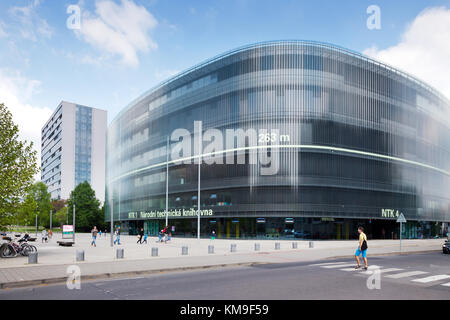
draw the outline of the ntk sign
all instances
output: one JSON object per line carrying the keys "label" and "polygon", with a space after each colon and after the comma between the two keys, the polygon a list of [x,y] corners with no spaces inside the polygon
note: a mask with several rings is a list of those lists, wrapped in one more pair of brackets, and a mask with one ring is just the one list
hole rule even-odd
{"label": "ntk sign", "polygon": [[395,209],[382,209],[381,216],[384,218],[398,218],[400,215],[400,211]]}

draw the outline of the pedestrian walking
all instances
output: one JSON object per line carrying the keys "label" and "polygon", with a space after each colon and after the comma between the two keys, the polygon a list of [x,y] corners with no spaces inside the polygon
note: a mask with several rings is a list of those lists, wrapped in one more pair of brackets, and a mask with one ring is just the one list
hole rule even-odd
{"label": "pedestrian walking", "polygon": [[147,233],[145,233],[143,243],[144,241],[147,245],[147,239],[148,237]]}
{"label": "pedestrian walking", "polygon": [[42,239],[42,243],[46,242],[47,244],[48,240],[48,234],[46,229],[44,228],[41,235]]}
{"label": "pedestrian walking", "polygon": [[215,235],[215,230],[212,230],[211,236],[211,240],[215,240],[215,239],[216,233]]}
{"label": "pedestrian walking", "polygon": [[51,229],[50,229],[48,233],[49,240],[50,239],[52,239],[53,233]]}
{"label": "pedestrian walking", "polygon": [[162,242],[162,230],[158,232],[158,242]]}
{"label": "pedestrian walking", "polygon": [[99,238],[101,238],[102,232],[100,229],[98,233]]}
{"label": "pedestrian walking", "polygon": [[142,244],[142,242],[144,234],[144,230],[142,227],[139,232],[139,236],[138,234],[139,237],[137,243]]}
{"label": "pedestrian walking", "polygon": [[95,225],[94,227],[91,231],[92,239],[91,246],[97,247],[96,246],[96,240],[98,232],[97,228],[96,227]]}
{"label": "pedestrian walking", "polygon": [[120,244],[120,227],[118,227],[115,232],[116,238],[114,242],[115,245],[117,243],[119,246]]}
{"label": "pedestrian walking", "polygon": [[361,268],[361,265],[359,256],[362,255],[363,260],[365,265],[364,269],[366,270],[368,269],[367,252],[368,245],[367,244],[367,237],[362,226],[361,225],[358,229],[359,237],[358,247],[355,253],[355,257],[357,264],[358,265],[354,268],[357,269]]}

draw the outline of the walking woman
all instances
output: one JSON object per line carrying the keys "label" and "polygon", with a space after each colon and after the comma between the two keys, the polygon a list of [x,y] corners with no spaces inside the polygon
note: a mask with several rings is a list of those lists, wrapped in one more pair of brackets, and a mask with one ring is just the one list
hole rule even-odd
{"label": "walking woman", "polygon": [[362,255],[363,260],[365,265],[364,270],[368,270],[367,251],[367,247],[368,249],[367,242],[367,237],[362,226],[361,225],[358,229],[359,237],[359,243],[358,248],[355,253],[355,257],[357,264],[358,265],[354,268],[357,269],[361,268],[361,265],[359,256]]}

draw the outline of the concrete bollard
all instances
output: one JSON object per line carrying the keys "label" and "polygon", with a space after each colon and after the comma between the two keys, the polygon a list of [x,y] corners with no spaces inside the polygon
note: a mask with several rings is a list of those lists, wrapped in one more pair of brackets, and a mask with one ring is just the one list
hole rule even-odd
{"label": "concrete bollard", "polygon": [[29,253],[28,258],[28,264],[37,264],[38,262],[38,253],[36,252],[31,252],[33,253]]}
{"label": "concrete bollard", "polygon": [[275,243],[275,250],[280,250],[280,243],[276,242],[278,243]]}
{"label": "concrete bollard", "polygon": [[154,257],[158,256],[158,248],[156,247],[152,247],[151,252],[151,256]]}
{"label": "concrete bollard", "polygon": [[292,249],[297,249],[298,247],[298,243],[297,242],[293,242],[292,245]]}
{"label": "concrete bollard", "polygon": [[208,248],[208,254],[214,254],[214,246],[213,245],[209,245]]}
{"label": "concrete bollard", "polygon": [[188,247],[187,246],[183,246],[182,249],[182,255],[188,255]]}
{"label": "concrete bollard", "polygon": [[236,244],[231,244],[230,252],[236,252]]}
{"label": "concrete bollard", "polygon": [[260,244],[259,243],[255,243],[254,248],[255,251],[260,251]]}
{"label": "concrete bollard", "polygon": [[123,259],[124,257],[124,250],[123,248],[120,248],[116,249],[116,258],[119,259]]}
{"label": "concrete bollard", "polygon": [[314,243],[315,242],[311,241],[309,243],[309,248],[314,248]]}
{"label": "concrete bollard", "polygon": [[84,250],[77,250],[76,253],[76,261],[84,261],[85,259],[85,254]]}

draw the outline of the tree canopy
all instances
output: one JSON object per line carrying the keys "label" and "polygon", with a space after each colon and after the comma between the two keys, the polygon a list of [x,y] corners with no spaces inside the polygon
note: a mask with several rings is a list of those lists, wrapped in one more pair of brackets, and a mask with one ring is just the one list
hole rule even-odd
{"label": "tree canopy", "polygon": [[25,198],[26,191],[33,182],[33,177],[39,170],[37,164],[36,151],[34,151],[32,142],[21,141],[19,138],[19,127],[13,122],[11,113],[4,104],[0,104],[0,227],[6,225],[10,221],[14,214],[17,214],[21,200]]}
{"label": "tree canopy", "polygon": [[36,202],[34,198],[31,194],[28,194],[25,198],[18,211],[17,219],[17,223],[20,225],[32,225],[35,220],[35,216],[37,211],[38,204]]}
{"label": "tree canopy", "polygon": [[73,220],[73,205],[75,202],[75,217],[76,221],[75,226],[77,231],[90,231],[93,226],[102,227],[104,224],[104,216],[100,207],[100,201],[95,197],[95,192],[87,181],[79,184],[71,194],[68,203],[68,207],[67,207],[69,219],[69,224],[71,224]]}
{"label": "tree canopy", "polygon": [[51,196],[46,185],[40,181],[33,184],[28,190],[28,194],[33,197],[37,205],[36,211],[38,215],[38,224],[44,226],[48,227],[50,224],[50,210],[52,210],[51,201]]}

